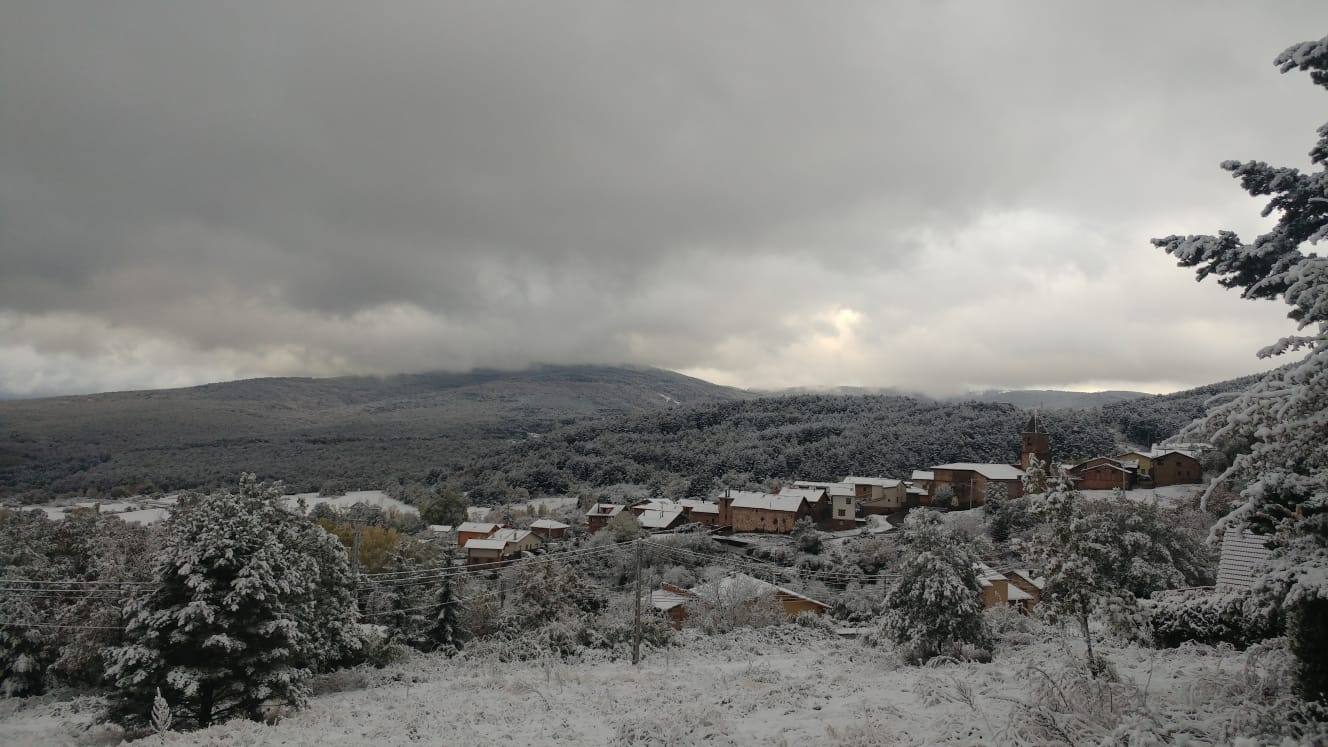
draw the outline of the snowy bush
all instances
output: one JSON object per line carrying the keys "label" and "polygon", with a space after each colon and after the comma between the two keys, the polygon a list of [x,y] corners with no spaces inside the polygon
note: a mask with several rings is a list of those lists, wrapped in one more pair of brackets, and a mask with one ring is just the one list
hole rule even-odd
{"label": "snowy bush", "polygon": [[1045,626],[1035,618],[1020,612],[1008,606],[998,605],[985,610],[983,614],[988,632],[994,642],[1014,646],[1022,646],[1034,643],[1046,637]]}
{"label": "snowy bush", "polygon": [[1281,624],[1274,610],[1260,604],[1247,593],[1232,592],[1220,593],[1209,590],[1194,590],[1163,595],[1158,598],[1142,601],[1141,605],[1153,643],[1162,647],[1174,647],[1186,642],[1193,642],[1211,645],[1226,643],[1241,648],[1281,634]]}
{"label": "snowy bush", "polygon": [[797,521],[791,537],[796,548],[801,552],[815,555],[820,553],[822,548],[822,538],[820,533],[815,527],[811,516],[805,516]]}
{"label": "snowy bush", "polygon": [[702,593],[699,598],[687,603],[686,626],[699,628],[709,634],[725,633],[738,628],[757,628],[780,624],[786,621],[787,616],[773,589],[742,576],[727,580],[715,580],[708,585],[709,593]]}

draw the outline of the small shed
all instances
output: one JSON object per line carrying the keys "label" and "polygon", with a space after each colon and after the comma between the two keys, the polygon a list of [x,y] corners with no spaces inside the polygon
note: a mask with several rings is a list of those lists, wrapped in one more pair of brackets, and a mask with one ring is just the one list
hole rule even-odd
{"label": "small shed", "polygon": [[643,528],[654,532],[670,530],[686,523],[683,506],[676,505],[670,506],[661,506],[644,509],[637,514],[638,521]]}
{"label": "small shed", "polygon": [[1267,544],[1267,537],[1254,534],[1245,529],[1232,528],[1224,532],[1217,576],[1217,589],[1225,591],[1247,590],[1251,587],[1257,567],[1270,556],[1271,551]]}
{"label": "small shed", "polygon": [[[1045,582],[1045,578],[1034,575],[1030,570],[1024,569],[1009,570],[1005,575],[1008,581],[1010,592],[1018,590],[1029,599],[1019,599],[1023,611],[1030,612],[1040,601]],[[1010,601],[1015,601],[1016,596],[1009,596]]]}

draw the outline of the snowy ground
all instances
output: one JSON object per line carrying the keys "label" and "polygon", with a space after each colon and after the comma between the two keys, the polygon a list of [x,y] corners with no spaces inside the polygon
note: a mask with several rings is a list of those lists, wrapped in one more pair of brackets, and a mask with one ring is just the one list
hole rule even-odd
{"label": "snowy ground", "polygon": [[[1149,489],[1139,489],[1127,491],[1123,493],[1126,498],[1141,502],[1155,500],[1164,507],[1183,502],[1201,493],[1207,487],[1203,485],[1185,484],[1167,486]],[[1115,494],[1112,490],[1087,490],[1081,492],[1085,497],[1100,498],[1108,498]]]}
{"label": "snowy ground", "polygon": [[[271,726],[237,721],[190,734],[169,735],[166,745],[392,745],[409,743],[487,745],[578,744],[845,745],[1039,743],[1029,709],[1021,703],[1046,675],[1028,668],[1034,664],[1053,676],[1071,644],[1043,631],[1040,641],[998,650],[994,663],[901,667],[889,651],[791,625],[711,637],[688,631],[677,648],[651,653],[638,669],[620,661],[498,663],[420,655],[388,669],[343,672],[323,678],[309,707]],[[1147,711],[1169,725],[1206,737],[1202,743],[1229,742],[1222,729],[1259,709],[1243,654],[1200,647],[1166,651],[1106,647],[1125,684],[1110,690],[1116,705],[1147,703]],[[91,726],[97,699],[48,697],[0,702],[0,745],[113,745],[120,737],[112,727]],[[1092,722],[1108,707],[1106,697],[1099,704],[1066,716],[1069,729],[1110,730]]]}

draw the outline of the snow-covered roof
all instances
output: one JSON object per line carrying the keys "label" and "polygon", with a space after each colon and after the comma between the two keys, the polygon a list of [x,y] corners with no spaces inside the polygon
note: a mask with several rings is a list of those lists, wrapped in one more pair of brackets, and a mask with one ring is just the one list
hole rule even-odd
{"label": "snow-covered roof", "polygon": [[597,503],[586,512],[586,516],[606,516],[610,517],[618,515],[623,510],[624,506],[617,504],[611,504]]}
{"label": "snow-covered roof", "polygon": [[1009,581],[1005,576],[984,563],[979,562],[974,564],[974,567],[977,572],[979,582],[984,588],[992,586],[995,581]]}
{"label": "snow-covered roof", "polygon": [[518,543],[533,535],[531,531],[526,529],[506,528],[498,530],[488,539],[495,540],[500,540],[508,542]]}
{"label": "snow-covered roof", "polygon": [[897,479],[874,477],[863,477],[852,476],[845,477],[840,481],[847,484],[860,485],[868,485],[877,486],[885,488],[891,488],[899,486],[902,481]]}
{"label": "snow-covered roof", "polygon": [[464,548],[467,550],[504,550],[508,542],[498,539],[470,539],[465,544]]}
{"label": "snow-covered roof", "polygon": [[919,481],[927,481],[934,480],[934,471],[928,470],[913,470],[909,479]]}
{"label": "snow-covered roof", "polygon": [[830,605],[794,591],[739,572],[729,574],[715,582],[709,582],[693,588],[689,592],[702,600],[726,597],[730,592],[750,589],[754,589],[762,593],[772,591],[779,597],[800,599],[828,609]]}
{"label": "snow-covered roof", "polygon": [[429,530],[434,532],[445,533],[452,532],[455,528],[451,525],[429,525],[428,528]]}
{"label": "snow-covered roof", "polygon": [[680,506],[672,509],[648,509],[638,514],[637,518],[640,525],[648,529],[666,529],[682,516],[684,509]]}
{"label": "snow-covered roof", "polygon": [[1007,586],[1007,601],[1012,602],[1032,600],[1032,596],[1018,587],[1012,584]]}
{"label": "snow-covered roof", "polygon": [[711,513],[718,514],[719,510],[719,504],[707,501],[691,499],[684,499],[679,501],[681,505],[692,513],[699,513],[706,514]]}
{"label": "snow-covered roof", "polygon": [[824,482],[800,480],[796,480],[791,483],[792,487],[803,488],[815,488],[828,489],[832,486],[838,484],[834,482]]}
{"label": "snow-covered roof", "polygon": [[635,510],[660,510],[667,511],[682,507],[682,503],[666,499],[660,499],[656,498],[633,504],[632,508]]}
{"label": "snow-covered roof", "polygon": [[530,526],[535,529],[566,529],[570,527],[570,525],[557,521],[548,519],[539,519],[532,522]]}
{"label": "snow-covered roof", "polygon": [[663,611],[667,611],[686,604],[693,598],[690,596],[662,589],[652,590],[650,598],[651,603],[654,608]]}
{"label": "snow-covered roof", "polygon": [[460,533],[488,533],[492,532],[498,528],[498,524],[487,522],[470,522],[468,521],[461,524],[456,527],[456,531]]}
{"label": "snow-covered roof", "polygon": [[1221,589],[1242,590],[1250,588],[1253,580],[1255,568],[1269,556],[1271,552],[1266,543],[1266,538],[1244,530],[1228,529],[1223,536],[1217,579],[1217,587]]}
{"label": "snow-covered roof", "polygon": [[1082,463],[1072,468],[1076,471],[1081,471],[1102,468],[1107,468],[1126,473],[1131,472],[1120,463],[1113,460],[1104,460],[1093,463]]}
{"label": "snow-covered roof", "polygon": [[824,488],[786,487],[780,490],[779,495],[784,496],[799,496],[810,503],[815,503],[821,501],[826,495],[828,491]]}
{"label": "snow-covered roof", "polygon": [[1197,459],[1196,454],[1186,450],[1167,448],[1168,449],[1156,450],[1149,455],[1154,461],[1174,454],[1191,459]]}
{"label": "snow-covered roof", "polygon": [[914,495],[927,495],[928,493],[927,489],[917,486],[910,486],[906,488],[906,493]]}
{"label": "snow-covered roof", "polygon": [[1040,590],[1044,587],[1045,581],[1045,577],[1035,577],[1029,569],[1017,569],[1010,571],[1010,574],[1018,576],[1036,588]]}
{"label": "snow-covered roof", "polygon": [[801,495],[783,495],[742,491],[732,491],[728,496],[733,499],[732,507],[737,508],[770,510],[774,511],[795,512],[800,509],[805,500]]}
{"label": "snow-covered roof", "polygon": [[952,463],[933,466],[931,471],[942,470],[973,471],[988,479],[1001,480],[1010,480],[1023,478],[1024,473],[1021,469],[1007,464],[977,463]]}
{"label": "snow-covered roof", "polygon": [[1151,459],[1151,454],[1154,453],[1150,450],[1145,451],[1128,451],[1117,455],[1115,459],[1121,460],[1125,457],[1133,456],[1136,457],[1142,457],[1147,459]]}

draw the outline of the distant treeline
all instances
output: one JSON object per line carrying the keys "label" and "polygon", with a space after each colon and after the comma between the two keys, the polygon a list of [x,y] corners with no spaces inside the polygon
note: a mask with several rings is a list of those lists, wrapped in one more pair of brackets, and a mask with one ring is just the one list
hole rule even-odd
{"label": "distant treeline", "polygon": [[[797,395],[708,404],[662,412],[575,424],[477,459],[450,477],[477,503],[497,503],[539,494],[592,493],[623,483],[646,484],[659,495],[673,498],[704,495],[720,487],[755,487],[772,478],[833,480],[850,474],[907,477],[912,470],[952,461],[1013,462],[1019,457],[1019,436],[1029,412],[1007,404],[934,402],[899,396]],[[1055,459],[1067,461],[1115,452],[1121,445],[1147,445],[1167,438],[1204,412],[1204,402],[1214,395],[1249,385],[1250,377],[1170,395],[1143,398],[1092,409],[1044,411],[1042,421],[1050,435]]]}

